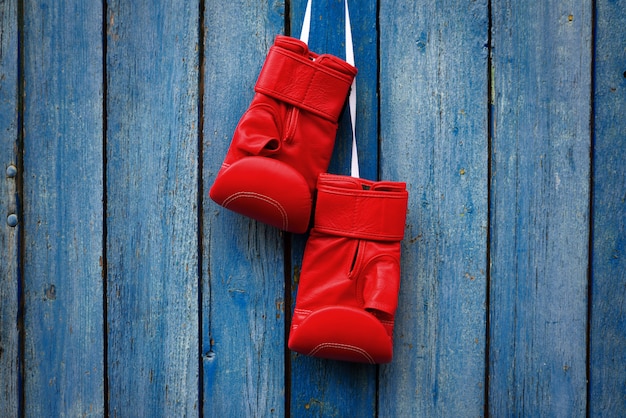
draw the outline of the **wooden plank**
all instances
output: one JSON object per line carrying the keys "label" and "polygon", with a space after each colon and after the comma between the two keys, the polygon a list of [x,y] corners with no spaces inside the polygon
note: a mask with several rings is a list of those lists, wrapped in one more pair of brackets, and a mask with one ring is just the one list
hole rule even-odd
{"label": "wooden plank", "polygon": [[18,282],[18,248],[19,224],[11,226],[16,221],[8,216],[18,216],[17,179],[18,158],[17,154],[18,142],[18,8],[16,0],[10,0],[3,3],[0,9],[0,171],[0,245],[0,331],[0,411],[9,416],[18,416],[20,383],[19,376],[19,343],[18,320],[19,305]]}
{"label": "wooden plank", "polygon": [[[293,416],[305,417],[322,416],[376,416],[376,367],[307,357],[291,352],[290,357],[290,378],[291,384],[290,409]],[[378,180],[378,99],[377,95],[378,69],[376,18],[377,7],[376,2],[352,2],[350,12],[356,66],[358,70],[357,81],[357,137],[361,177]],[[344,0],[313,0],[309,48],[318,53],[330,53],[345,60],[345,25]],[[348,107],[346,106],[339,123],[339,128],[328,172],[349,176],[352,136]],[[296,300],[298,282],[307,235],[291,235],[291,290],[292,311]],[[291,1],[291,22],[292,36],[299,38],[307,0]]]}
{"label": "wooden plank", "polygon": [[107,269],[109,406],[111,415],[131,414],[139,416],[190,416],[199,414],[199,370],[198,163],[198,136],[199,6],[197,1],[114,1],[108,1],[107,18],[107,168]]}
{"label": "wooden plank", "polygon": [[489,413],[494,416],[585,416],[586,407],[587,278],[589,234],[589,194],[591,26],[591,1],[565,2],[560,1],[526,2],[499,0],[492,3],[493,17],[493,78],[494,102],[492,153],[490,341],[489,366]]}
{"label": "wooden plank", "polygon": [[393,364],[381,368],[379,388],[380,416],[482,416],[484,398],[487,211],[488,146],[487,95],[488,17],[487,1],[440,1],[420,2],[397,0],[380,2],[381,66],[381,178],[407,182],[409,201],[406,230],[402,254],[402,278],[395,332],[395,358]]}
{"label": "wooden plank", "polygon": [[103,227],[103,139],[102,6],[98,2],[68,1],[46,3],[24,0],[23,64],[24,92],[23,199],[24,263],[23,267],[24,317],[24,412],[26,416],[66,416],[99,415],[104,414],[102,237]]}
{"label": "wooden plank", "polygon": [[623,116],[626,112],[626,24],[626,1],[602,1],[596,2],[595,50],[594,125],[593,173],[593,218],[592,299],[591,318],[589,415],[594,417],[609,416],[626,416],[626,317],[623,312],[626,301],[626,165],[626,122]]}
{"label": "wooden plank", "polygon": [[209,199],[208,192],[222,163],[239,119],[249,105],[254,93],[253,88],[266,55],[276,36],[284,30],[284,3],[249,0],[236,0],[227,2],[206,2],[204,13],[204,94],[203,199],[204,215],[203,235],[202,342],[204,389],[204,417],[234,416],[283,416],[285,395],[284,336],[285,329],[284,258],[283,234],[276,229],[224,209]]}

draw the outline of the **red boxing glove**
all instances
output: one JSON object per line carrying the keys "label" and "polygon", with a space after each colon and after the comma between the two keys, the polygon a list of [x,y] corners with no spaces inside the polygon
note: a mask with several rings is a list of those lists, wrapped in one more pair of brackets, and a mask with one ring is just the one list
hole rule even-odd
{"label": "red boxing glove", "polygon": [[357,70],[351,65],[332,55],[318,55],[309,51],[307,45],[298,39],[279,35],[270,49],[255,87],[256,93],[248,110],[242,117],[235,131],[230,147],[210,192],[211,199],[228,209],[290,232],[303,233],[308,229],[311,213],[312,197],[318,175],[327,169],[334,145],[338,120]]}
{"label": "red boxing glove", "polygon": [[392,335],[400,281],[400,245],[404,232],[408,195],[404,182],[376,182],[345,176],[321,174],[319,178],[314,224],[306,245],[296,302],[288,343],[291,350],[307,355],[338,360],[372,363],[389,363],[392,358]]}

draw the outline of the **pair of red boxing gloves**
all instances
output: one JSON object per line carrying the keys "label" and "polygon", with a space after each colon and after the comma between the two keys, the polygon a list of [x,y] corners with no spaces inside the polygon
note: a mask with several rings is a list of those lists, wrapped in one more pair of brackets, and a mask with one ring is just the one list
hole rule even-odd
{"label": "pair of red boxing gloves", "polygon": [[400,281],[400,242],[403,238],[408,194],[404,183],[384,181],[377,182],[326,173],[333,149],[339,118],[357,70],[354,66],[332,55],[312,53],[304,42],[294,38],[279,35],[270,49],[257,81],[253,100],[237,126],[228,152],[210,191],[210,197],[223,207],[289,232],[303,233],[308,230],[313,212],[313,225],[305,249],[294,313],[288,343],[289,348],[302,354],[339,360],[373,363],[386,363],[392,360],[392,334]]}

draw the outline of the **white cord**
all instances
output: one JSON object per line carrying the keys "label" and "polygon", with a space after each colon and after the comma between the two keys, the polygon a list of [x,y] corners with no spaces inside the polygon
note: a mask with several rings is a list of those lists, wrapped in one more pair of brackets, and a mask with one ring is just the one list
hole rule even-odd
{"label": "white cord", "polygon": [[[359,167],[357,147],[355,127],[356,127],[356,78],[354,78],[351,87],[348,101],[349,107],[352,132],[351,168],[351,176],[359,178]],[[345,6],[345,35],[346,57],[346,62],[354,66],[355,64],[351,25],[349,13],[348,0],[344,0]],[[305,12],[300,38],[301,41],[308,44],[310,30],[311,16],[311,6],[312,0],[308,0]]]}

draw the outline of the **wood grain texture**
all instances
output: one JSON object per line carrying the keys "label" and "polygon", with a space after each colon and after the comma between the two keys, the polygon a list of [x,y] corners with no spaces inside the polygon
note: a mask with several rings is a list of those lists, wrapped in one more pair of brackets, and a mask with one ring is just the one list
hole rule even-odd
{"label": "wood grain texture", "polygon": [[584,416],[586,409],[587,276],[589,233],[589,204],[591,2],[565,2],[552,0],[538,3],[498,0],[493,3],[493,39],[494,103],[492,155],[490,345],[489,383],[489,413],[494,416]]}
{"label": "wood grain texture", "polygon": [[196,1],[112,1],[107,4],[107,172],[107,267],[109,408],[111,415],[162,416],[197,416],[200,407],[199,388],[198,183],[198,136],[199,6]]}
{"label": "wood grain texture", "polygon": [[594,417],[613,416],[626,416],[626,313],[624,309],[626,301],[626,123],[626,48],[626,1],[596,1],[594,116],[593,182],[593,236],[591,321],[589,415]]}
{"label": "wood grain texture", "polygon": [[396,320],[394,363],[381,368],[379,391],[380,416],[478,416],[483,415],[485,351],[485,333],[488,147],[487,137],[487,90],[488,14],[486,1],[441,1],[421,2],[380,0],[381,118],[381,178],[407,182],[409,201],[406,230],[402,251],[402,273],[399,306]]}
{"label": "wood grain texture", "polygon": [[[333,416],[376,416],[376,367],[367,365],[316,359],[291,352],[291,388],[290,406],[292,415],[300,417]],[[357,79],[357,121],[356,126],[361,178],[378,180],[378,54],[376,17],[377,11],[376,2],[357,2],[351,1],[349,5],[356,66],[358,70]],[[344,0],[313,0],[309,47],[317,53],[329,53],[345,59],[345,23]],[[348,107],[346,106],[340,119],[338,132],[328,172],[344,175],[350,175],[350,166],[352,135]],[[291,299],[294,306],[297,296],[297,287],[304,249],[308,235],[295,235],[291,237],[292,292]],[[298,38],[300,34],[307,0],[291,1],[291,35]]]}
{"label": "wood grain texture", "polygon": [[[217,206],[207,197],[239,119],[253,98],[253,86],[275,36],[286,31],[298,38],[307,0],[157,1],[0,0],[0,416],[17,416],[289,416],[411,417],[416,416],[626,416],[626,323],[623,306],[626,299],[626,122],[626,4],[624,0],[522,2],[513,0],[350,1],[356,61],[358,102],[357,131],[362,178],[406,181],[409,200],[393,363],[379,367],[309,358],[290,352],[285,344],[307,236],[286,234]],[[313,0],[310,49],[344,57],[344,0]],[[348,174],[351,135],[348,112],[344,110],[330,168],[331,173]],[[8,226],[7,215],[16,213],[18,226]],[[17,176],[6,174],[9,164],[17,166]]]}
{"label": "wood grain texture", "polygon": [[24,416],[65,416],[100,415],[104,412],[102,246],[103,226],[103,141],[102,6],[98,3],[68,0],[64,2],[48,2],[24,1],[23,55],[24,67],[23,221],[25,249],[23,258],[24,326]]}
{"label": "wood grain texture", "polygon": [[254,85],[266,55],[276,36],[284,31],[284,5],[283,1],[261,2],[253,0],[237,0],[226,2],[206,2],[204,14],[204,77],[203,212],[204,216],[203,233],[202,343],[204,387],[203,400],[205,417],[227,417],[284,416],[285,382],[285,285],[283,234],[279,230],[224,209],[209,199],[208,192],[223,161],[237,123],[249,105],[254,93]]}
{"label": "wood grain texture", "polygon": [[7,221],[10,214],[18,215],[17,173],[13,175],[6,171],[12,166],[18,168],[17,150],[18,146],[18,13],[17,0],[2,2],[0,9],[0,184],[0,411],[9,416],[18,416],[19,402],[19,377],[18,286],[18,237],[20,226],[10,226]]}

